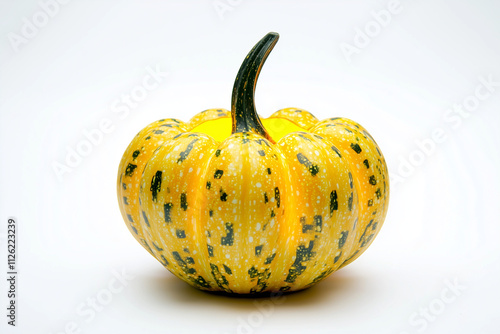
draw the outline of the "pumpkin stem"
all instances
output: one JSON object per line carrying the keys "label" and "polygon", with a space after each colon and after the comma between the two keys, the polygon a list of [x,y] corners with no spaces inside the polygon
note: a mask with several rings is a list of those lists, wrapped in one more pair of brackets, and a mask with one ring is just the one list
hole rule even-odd
{"label": "pumpkin stem", "polygon": [[245,132],[250,132],[258,134],[264,137],[273,143],[275,143],[266,131],[256,111],[254,99],[256,83],[263,65],[269,54],[277,42],[279,37],[279,33],[270,32],[257,43],[248,54],[241,66],[238,73],[233,87],[231,107],[232,123],[232,133]]}

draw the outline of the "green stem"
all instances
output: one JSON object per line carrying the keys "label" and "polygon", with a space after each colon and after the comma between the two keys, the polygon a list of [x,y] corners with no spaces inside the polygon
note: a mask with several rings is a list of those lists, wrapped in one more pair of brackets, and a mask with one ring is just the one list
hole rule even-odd
{"label": "green stem", "polygon": [[240,68],[233,87],[231,107],[232,123],[232,133],[245,132],[251,132],[262,136],[274,143],[274,142],[263,126],[255,108],[254,99],[257,80],[263,65],[269,54],[277,42],[279,37],[279,33],[270,32],[257,43],[247,55]]}

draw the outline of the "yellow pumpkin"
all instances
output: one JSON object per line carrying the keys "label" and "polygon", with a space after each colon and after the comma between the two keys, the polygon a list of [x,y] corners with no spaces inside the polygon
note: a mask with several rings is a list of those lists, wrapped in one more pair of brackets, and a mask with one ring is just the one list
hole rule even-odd
{"label": "yellow pumpkin", "polygon": [[256,82],[262,66],[278,39],[278,33],[268,33],[250,52],[243,62],[234,85],[231,112],[224,109],[210,109],[197,114],[187,123],[174,119],[163,119],[146,126],[132,141],[121,159],[118,176],[118,200],[123,217],[134,237],[173,274],[198,289],[241,294],[300,290],[311,286],[359,257],[373,241],[382,226],[388,208],[389,180],[385,160],[375,141],[362,126],[346,118],[332,118],[321,121],[305,110],[293,108],[279,110],[266,119],[259,119],[253,101]]}

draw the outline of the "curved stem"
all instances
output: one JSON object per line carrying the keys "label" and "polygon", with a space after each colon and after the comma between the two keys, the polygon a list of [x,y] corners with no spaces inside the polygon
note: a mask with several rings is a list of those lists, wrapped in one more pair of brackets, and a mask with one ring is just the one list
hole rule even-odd
{"label": "curved stem", "polygon": [[247,55],[240,68],[233,87],[231,107],[232,123],[232,133],[243,132],[250,132],[258,134],[264,137],[274,143],[273,139],[269,135],[264,128],[256,111],[254,101],[255,90],[258,77],[265,61],[278,40],[279,34],[274,32],[270,32],[257,43]]}

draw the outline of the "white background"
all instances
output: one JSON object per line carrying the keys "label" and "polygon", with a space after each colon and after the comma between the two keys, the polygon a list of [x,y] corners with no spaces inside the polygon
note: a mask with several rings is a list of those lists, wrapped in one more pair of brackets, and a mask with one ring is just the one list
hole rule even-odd
{"label": "white background", "polygon": [[[3,1],[0,6],[0,137],[1,232],[0,328],[2,333],[69,333],[74,326],[79,333],[456,333],[498,333],[499,302],[500,179],[498,175],[500,108],[500,5],[497,1],[401,0],[397,11],[380,27],[372,13],[388,9],[390,1],[200,1],[72,1],[53,9],[52,17],[43,23],[44,11],[37,1]],[[222,297],[199,292],[172,276],[132,238],[121,218],[117,204],[115,186],[118,163],[128,143],[142,127],[160,118],[176,117],[186,121],[201,110],[220,107],[229,108],[232,85],[241,62],[252,46],[269,31],[280,32],[281,38],[262,71],[256,95],[257,108],[264,117],[283,107],[301,107],[321,118],[344,116],[363,124],[376,139],[386,157],[393,180],[388,217],[376,241],[362,257],[313,288],[274,301]],[[8,216],[18,220],[18,327],[6,325],[6,228]],[[60,180],[53,169],[54,162],[65,164],[68,153],[86,140],[83,132],[98,128],[102,119],[110,119],[113,128]],[[127,114],[114,112],[112,105],[141,85],[148,68],[168,72],[168,76]],[[115,270],[133,276],[119,292],[109,293]],[[474,95],[482,77],[496,82],[487,98],[479,101]],[[455,105],[478,102],[467,118],[447,111]],[[97,296],[109,297],[101,310],[92,314],[86,303]],[[428,143],[436,128],[445,132],[445,139],[433,145]],[[346,56],[341,47],[358,45],[357,53]],[[363,41],[356,31],[368,29],[371,37]],[[34,31],[24,27],[34,22],[41,26]],[[13,37],[25,38],[20,45],[12,42]],[[226,7],[217,12],[216,3]],[[417,143],[428,142],[423,149]]]}

